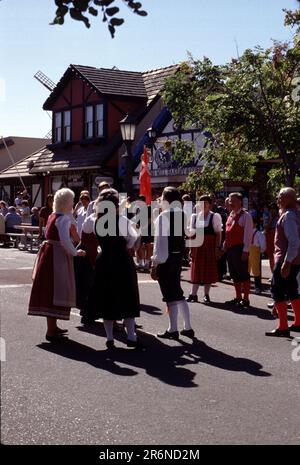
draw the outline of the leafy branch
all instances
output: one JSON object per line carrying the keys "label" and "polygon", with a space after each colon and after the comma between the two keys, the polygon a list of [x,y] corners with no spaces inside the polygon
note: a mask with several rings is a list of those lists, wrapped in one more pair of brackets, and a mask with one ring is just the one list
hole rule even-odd
{"label": "leafy branch", "polygon": [[[56,15],[51,25],[64,25],[65,17],[69,14],[72,19],[83,22],[88,29],[91,25],[90,20],[91,16],[96,17],[101,11],[102,15],[102,21],[107,23],[107,26],[112,38],[115,36],[116,28],[120,26],[124,23],[124,19],[118,16],[120,9],[116,4],[118,0],[54,0],[57,7]],[[140,16],[147,16],[147,12],[142,9],[142,3],[131,0],[123,0],[127,7],[134,13]]]}

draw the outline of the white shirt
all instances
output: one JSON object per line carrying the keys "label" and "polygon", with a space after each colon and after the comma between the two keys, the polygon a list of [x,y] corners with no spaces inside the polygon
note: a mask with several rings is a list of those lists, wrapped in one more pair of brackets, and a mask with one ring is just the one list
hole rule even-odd
{"label": "white shirt", "polygon": [[60,215],[56,220],[55,224],[57,228],[61,244],[69,255],[75,256],[77,255],[77,251],[72,242],[70,236],[71,219],[70,215]]}
{"label": "white shirt", "polygon": [[264,253],[266,249],[266,238],[264,233],[254,228],[253,231],[254,236],[252,245],[259,247],[261,253]]}
{"label": "white shirt", "polygon": [[87,215],[86,215],[87,217],[91,215],[95,212],[95,208],[94,207],[95,201],[91,201],[88,206],[87,211]]}
{"label": "white shirt", "polygon": [[136,229],[134,223],[126,217],[122,215],[120,216],[119,217],[119,231],[121,235],[125,238],[127,247],[129,249],[135,247],[139,239],[140,234],[139,233]]}
{"label": "white shirt", "polygon": [[211,215],[213,214],[212,225],[215,233],[221,233],[223,228],[222,219],[221,215],[218,213],[214,213],[210,211],[206,218],[207,219],[204,219],[203,214],[192,214],[191,219],[189,230],[190,234],[194,234],[196,233],[196,229],[203,227],[207,227],[208,226],[211,219]]}
{"label": "white shirt", "polygon": [[83,206],[79,208],[77,212],[77,219],[76,217],[77,223],[77,231],[79,236],[81,236],[82,227],[85,220],[87,216],[87,208],[86,210]]}
{"label": "white shirt", "polygon": [[95,222],[97,218],[97,215],[94,213],[89,216],[85,218],[84,223],[83,221],[81,232],[83,232],[87,234],[95,233]]}
{"label": "white shirt", "polygon": [[[156,266],[159,264],[165,263],[167,261],[169,254],[169,249],[168,247],[169,243],[168,239],[169,235],[169,218],[168,218],[170,210],[165,210],[158,216],[154,223],[154,228],[155,232],[154,241],[153,256],[151,257],[153,265]],[[182,210],[178,208],[173,209],[174,212],[178,211],[182,212]]]}
{"label": "white shirt", "polygon": [[[138,243],[140,237],[140,233],[136,229],[134,223],[126,217],[120,214],[119,219],[119,234],[125,238],[127,247],[129,249],[136,247]],[[94,213],[85,219],[82,230],[83,231],[88,234],[94,232],[96,233],[95,229],[95,225],[97,217],[97,214]]]}

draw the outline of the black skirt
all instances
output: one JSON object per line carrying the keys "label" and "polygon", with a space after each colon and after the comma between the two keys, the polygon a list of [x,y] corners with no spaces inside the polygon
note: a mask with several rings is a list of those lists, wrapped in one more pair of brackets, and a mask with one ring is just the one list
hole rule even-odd
{"label": "black skirt", "polygon": [[140,305],[137,275],[135,265],[133,259],[127,252],[125,239],[122,237],[107,237],[98,237],[99,242],[102,252],[97,256],[93,283],[89,295],[86,309],[84,315],[90,318],[96,319],[101,318],[109,320],[118,320],[140,316]]}

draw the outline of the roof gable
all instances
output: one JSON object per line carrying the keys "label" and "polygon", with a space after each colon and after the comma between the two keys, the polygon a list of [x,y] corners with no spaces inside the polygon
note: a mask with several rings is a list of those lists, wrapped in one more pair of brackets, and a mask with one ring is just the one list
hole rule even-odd
{"label": "roof gable", "polygon": [[144,99],[149,104],[156,96],[162,88],[164,79],[175,73],[179,65],[175,65],[142,73],[141,72],[127,71],[115,69],[97,68],[89,66],[75,65],[71,64],[62,77],[43,105],[43,109],[50,110],[54,102],[59,96],[67,83],[72,77],[76,76],[82,79],[101,94]]}

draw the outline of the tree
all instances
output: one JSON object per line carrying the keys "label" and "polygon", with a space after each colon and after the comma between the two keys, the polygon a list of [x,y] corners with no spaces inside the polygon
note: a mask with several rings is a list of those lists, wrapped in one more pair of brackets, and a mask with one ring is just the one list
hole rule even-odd
{"label": "tree", "polygon": [[[103,22],[106,22],[110,33],[113,39],[115,33],[116,27],[120,26],[124,23],[124,19],[116,16],[120,11],[120,7],[116,6],[119,0],[54,0],[57,7],[56,15],[51,25],[60,25],[64,24],[65,15],[70,14],[72,19],[82,21],[86,27],[90,28],[90,23],[89,16],[98,16],[99,10],[102,12],[102,18]],[[140,16],[147,16],[147,12],[142,9],[142,3],[131,0],[122,0],[133,12]]]}
{"label": "tree", "polygon": [[[226,179],[252,181],[255,173],[255,166],[259,159],[267,158],[271,159],[278,158],[282,161],[282,167],[287,186],[293,186],[300,165],[300,39],[297,33],[293,44],[274,42],[272,47],[265,50],[260,47],[246,50],[241,57],[223,65],[215,65],[207,58],[196,60],[191,56],[174,77],[167,79],[164,89],[164,99],[173,116],[178,127],[183,128],[203,124],[212,135],[201,155],[204,168],[188,177],[186,186],[202,187],[209,172],[216,181],[218,186]],[[187,150],[185,156],[175,148],[175,155],[183,165],[194,155],[193,150]]]}

